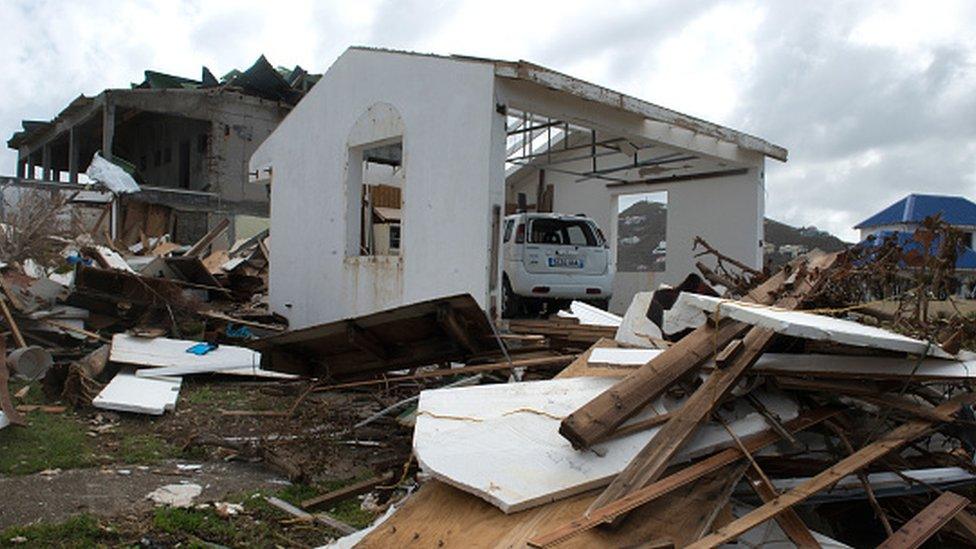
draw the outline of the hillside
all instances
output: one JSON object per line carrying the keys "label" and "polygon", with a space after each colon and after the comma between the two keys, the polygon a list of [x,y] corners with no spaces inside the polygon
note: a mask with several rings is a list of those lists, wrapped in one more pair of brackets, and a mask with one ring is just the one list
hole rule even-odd
{"label": "hillside", "polygon": [[[618,270],[624,272],[647,271],[662,271],[664,267],[664,253],[660,243],[666,240],[666,231],[667,205],[655,202],[637,202],[619,214],[618,239]],[[779,249],[785,245],[794,245],[806,250],[817,248],[830,252],[843,249],[847,244],[836,237],[815,227],[795,227],[767,218],[764,225],[766,242],[775,251],[768,251],[765,255],[766,261],[774,267],[781,265],[793,257],[788,253]]]}

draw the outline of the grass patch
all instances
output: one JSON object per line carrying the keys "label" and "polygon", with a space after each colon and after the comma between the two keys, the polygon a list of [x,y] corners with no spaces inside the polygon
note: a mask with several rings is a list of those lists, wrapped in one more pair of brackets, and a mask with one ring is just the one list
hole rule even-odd
{"label": "grass patch", "polygon": [[[0,532],[0,547],[44,547],[77,548],[90,547],[116,540],[116,535],[99,527],[98,521],[90,515],[81,515],[59,523],[45,523],[27,526],[13,527]],[[15,538],[26,538],[26,541],[18,545],[10,541]]]}
{"label": "grass patch", "polygon": [[157,509],[153,517],[153,526],[160,531],[177,536],[190,536],[211,542],[232,543],[243,541],[238,539],[240,532],[229,520],[223,519],[209,509],[203,509],[173,508],[169,507]]}
{"label": "grass patch", "polygon": [[180,455],[179,449],[156,436],[149,434],[125,434],[119,442],[119,451],[113,456],[124,464],[152,464],[165,459],[175,458]]}
{"label": "grass patch", "polygon": [[30,425],[25,428],[10,426],[0,431],[0,474],[15,475],[22,475],[55,468],[68,469],[88,467],[96,463],[92,441],[86,436],[86,430],[71,413],[51,414],[38,411],[26,414]]}
{"label": "grass patch", "polygon": [[198,385],[192,384],[185,384],[180,399],[185,403],[193,405],[211,405],[225,407],[233,405],[239,405],[250,400],[251,393],[240,388],[213,384],[202,384]]}

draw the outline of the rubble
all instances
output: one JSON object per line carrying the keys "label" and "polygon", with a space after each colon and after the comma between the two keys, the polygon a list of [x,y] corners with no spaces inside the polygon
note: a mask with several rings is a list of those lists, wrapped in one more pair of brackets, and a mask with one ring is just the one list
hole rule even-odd
{"label": "rubble", "polygon": [[[6,384],[11,373],[29,379],[70,405],[158,417],[180,409],[184,377],[248,379],[249,387],[286,395],[291,405],[261,409],[219,408],[222,416],[275,418],[277,431],[260,433],[187,432],[183,448],[208,447],[225,458],[261,462],[296,482],[308,480],[311,463],[285,450],[287,444],[368,455],[369,476],[301,500],[301,508],[269,495],[267,501],[299,523],[353,536],[336,546],[384,547],[409,542],[449,546],[492,544],[551,546],[666,544],[707,548],[732,541],[842,547],[853,527],[880,543],[912,545],[937,534],[949,539],[976,535],[976,520],[967,508],[976,482],[974,414],[976,370],[972,318],[928,318],[908,298],[893,317],[867,316],[865,289],[889,274],[856,251],[802,256],[777,273],[735,270],[737,263],[700,242],[722,265],[703,272],[704,280],[728,283],[717,289],[692,276],[676,287],[638,293],[622,318],[578,302],[548,319],[513,319],[496,324],[469,294],[446,296],[381,312],[293,330],[264,307],[270,239],[266,231],[227,250],[211,248],[224,227],[218,226],[201,240],[184,246],[160,235],[126,246],[85,235],[58,239],[60,259],[30,267],[13,255],[2,273],[2,311],[13,351],[0,370],[0,428],[25,429],[21,411],[64,413],[65,405],[14,404]],[[328,514],[332,506],[358,498],[382,519],[362,533]],[[163,487],[151,500],[189,506],[200,491],[186,484]],[[223,519],[246,511],[225,502],[216,502]],[[98,420],[89,436],[111,431],[117,422]]]}

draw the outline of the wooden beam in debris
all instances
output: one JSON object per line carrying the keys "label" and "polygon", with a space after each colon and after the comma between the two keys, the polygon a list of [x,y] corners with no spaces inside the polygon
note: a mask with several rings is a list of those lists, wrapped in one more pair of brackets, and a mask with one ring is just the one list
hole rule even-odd
{"label": "wooden beam in debris", "polygon": [[437,322],[447,334],[460,348],[464,349],[467,353],[474,354],[478,352],[479,348],[478,344],[472,339],[468,331],[465,327],[462,321],[449,304],[445,303],[440,305],[437,310]]}
{"label": "wooden beam in debris", "polygon": [[4,319],[11,331],[17,348],[22,348],[28,346],[23,336],[6,303],[6,299],[0,297],[0,310],[2,313]]}
{"label": "wooden beam in debris", "polygon": [[266,497],[265,499],[272,505],[285,512],[299,519],[318,522],[339,532],[344,535],[350,535],[358,530],[346,524],[323,513],[311,514],[300,509],[283,500],[276,497]]}
{"label": "wooden beam in debris", "polygon": [[715,348],[725,345],[749,329],[746,325],[728,320],[720,323],[718,327],[706,324],[680,340],[673,346],[638,369],[570,415],[561,422],[559,432],[577,448],[588,448],[598,441],[604,439],[618,427],[639,412],[649,402],[658,396],[668,387],[696,367],[701,365],[714,355]]}
{"label": "wooden beam in debris", "polygon": [[392,472],[388,472],[383,475],[370,478],[321,495],[301,501],[301,506],[306,509],[313,507],[327,505],[340,502],[346,499],[371,491],[376,487],[385,483],[392,481],[394,476]]}
{"label": "wooden beam in debris", "polygon": [[905,524],[891,536],[878,546],[879,549],[913,549],[920,546],[937,532],[966,507],[970,503],[968,499],[960,495],[950,492],[944,492]]}
{"label": "wooden beam in debris", "polygon": [[211,243],[215,240],[227,229],[230,224],[230,220],[228,218],[224,218],[211,230],[198,241],[192,245],[190,249],[184,254],[184,257],[199,257]]}
{"label": "wooden beam in debris", "polygon": [[378,360],[385,361],[389,359],[390,353],[378,339],[372,334],[351,322],[347,324],[347,337],[350,344],[355,347],[371,355]]}
{"label": "wooden beam in debris", "polygon": [[[919,419],[910,421],[891,431],[881,438],[866,446],[824,471],[776,498],[697,541],[688,547],[696,549],[702,549],[714,547],[730,541],[760,524],[777,516],[786,510],[835,484],[841,479],[860,470],[886,455],[931,431],[936,426],[934,422]],[[976,402],[976,394],[968,393],[953,398],[936,408],[941,413],[953,413],[958,411],[961,406]]]}
{"label": "wooden beam in debris", "polygon": [[[560,425],[560,433],[577,448],[587,448],[607,436],[625,421],[636,414],[674,382],[706,362],[735,339],[739,338],[750,329],[748,325],[723,319],[716,327],[708,322],[683,338],[670,348],[630,374],[617,384],[565,418]],[[793,277],[803,264],[799,259],[769,278],[749,293],[743,300],[763,304],[772,304],[781,292],[792,284]],[[814,269],[826,269],[836,260],[836,254],[813,258]]]}
{"label": "wooden beam in debris", "polygon": [[[783,531],[797,547],[806,548],[820,548],[821,546],[794,510],[790,509],[775,518],[777,523]],[[757,468],[751,468],[745,472],[751,488],[764,503],[774,500],[778,495],[774,487],[766,476]]]}
{"label": "wooden beam in debris", "polygon": [[661,476],[671,460],[708,417],[721,400],[738,382],[749,367],[753,365],[776,335],[771,329],[753,327],[743,339],[743,350],[723,369],[714,371],[692,394],[677,413],[663,426],[593,503],[590,510],[601,507],[653,482]]}
{"label": "wooden beam in debris", "polygon": [[314,389],[318,391],[325,391],[382,385],[405,381],[410,381],[503,370],[516,368],[551,367],[565,366],[577,359],[577,355],[561,355],[555,356],[524,359],[461,367],[457,368],[431,370],[412,375],[386,377],[378,379],[359,381],[324,386]]}
{"label": "wooden beam in debris", "polygon": [[[529,541],[529,545],[536,547],[546,547],[551,546],[631,511],[710,473],[714,472],[744,457],[741,450],[736,447],[728,448],[701,460],[605,506],[591,511],[585,516],[554,529]],[[802,431],[840,413],[837,409],[823,408],[806,412],[783,425],[791,433]],[[780,440],[780,435],[773,429],[742,439],[744,447],[753,453]]]}

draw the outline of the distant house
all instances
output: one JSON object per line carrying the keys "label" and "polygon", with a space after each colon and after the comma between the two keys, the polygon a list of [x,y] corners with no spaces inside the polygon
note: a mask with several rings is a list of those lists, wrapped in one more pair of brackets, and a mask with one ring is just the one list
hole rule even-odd
{"label": "distant house", "polygon": [[[861,246],[876,246],[887,239],[895,239],[902,248],[909,252],[913,248],[921,250],[923,245],[913,239],[912,235],[925,219],[937,214],[952,227],[964,233],[963,241],[966,247],[958,252],[956,267],[958,287],[955,294],[971,299],[976,287],[974,276],[976,272],[976,252],[973,248],[976,241],[976,203],[958,196],[911,194],[858,224],[853,228],[860,230]],[[932,243],[933,250],[938,247],[938,241]]]}
{"label": "distant house", "polygon": [[860,240],[865,240],[868,236],[886,232],[914,232],[925,218],[938,214],[950,225],[968,235],[967,245],[974,249],[974,234],[976,234],[976,203],[959,196],[911,194],[854,226],[860,233]]}

